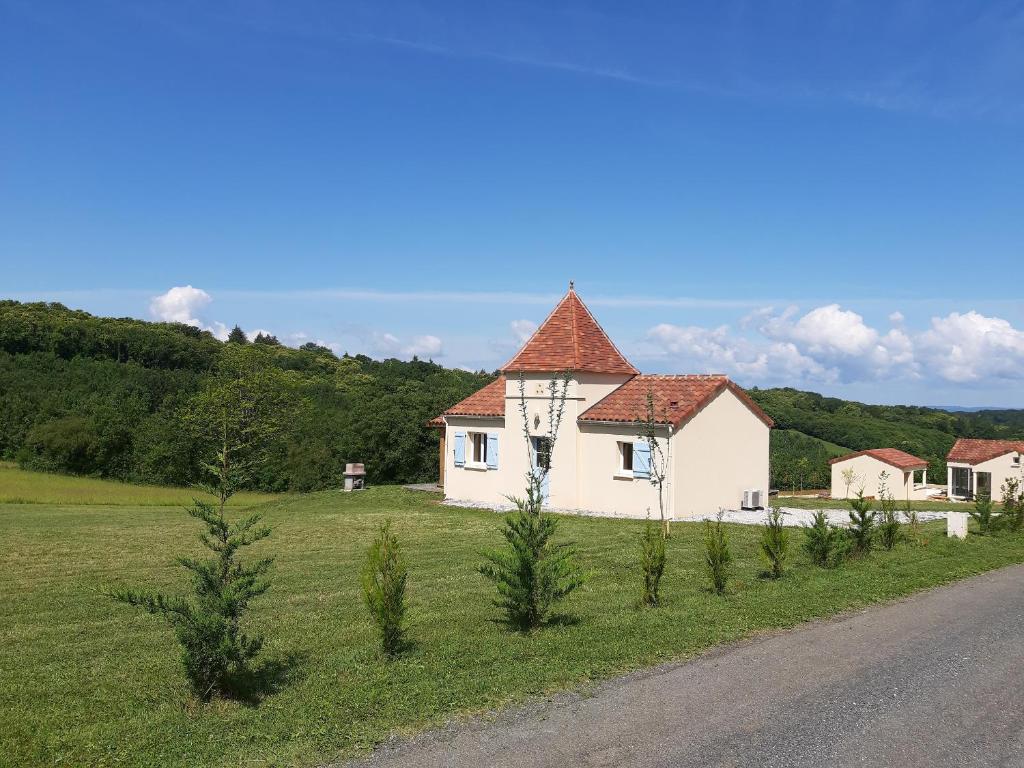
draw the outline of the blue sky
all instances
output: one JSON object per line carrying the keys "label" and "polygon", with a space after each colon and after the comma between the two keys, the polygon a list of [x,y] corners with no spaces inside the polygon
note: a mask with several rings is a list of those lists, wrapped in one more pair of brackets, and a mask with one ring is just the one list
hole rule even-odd
{"label": "blue sky", "polygon": [[1024,406],[1024,2],[520,2],[48,2],[0,0],[0,296],[54,299],[101,314],[190,320],[219,332],[222,324],[270,330],[291,344],[310,339],[377,356],[421,354],[452,366],[491,369],[502,363],[572,280],[626,355],[646,371],[725,371],[745,385],[791,385],[874,402]]}

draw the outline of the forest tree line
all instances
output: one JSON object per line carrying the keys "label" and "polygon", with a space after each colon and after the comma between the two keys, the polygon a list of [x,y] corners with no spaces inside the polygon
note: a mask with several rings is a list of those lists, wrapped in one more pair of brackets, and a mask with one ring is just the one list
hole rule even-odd
{"label": "forest tree line", "polygon": [[425,427],[426,421],[491,381],[490,375],[448,369],[428,361],[373,360],[364,356],[336,356],[330,349],[310,343],[294,350],[265,335],[251,341],[235,332],[234,341],[220,342],[210,334],[187,325],[97,317],[59,305],[0,301],[0,456],[28,468],[99,476],[134,482],[186,485],[200,480],[201,436],[187,428],[187,413],[209,387],[224,360],[280,372],[274,379],[297,404],[291,422],[279,428],[261,465],[248,482],[251,488],[273,491],[337,488],[346,462],[364,462],[372,483],[428,481],[437,479],[437,431]]}
{"label": "forest tree line", "polygon": [[[95,316],[54,303],[24,303],[0,300],[0,458],[17,461],[26,468],[100,476],[134,482],[186,485],[198,481],[201,438],[185,427],[188,411],[211,385],[214,373],[228,361],[280,372],[275,378],[296,402],[294,417],[276,434],[267,457],[248,484],[256,490],[307,490],[338,487],[345,462],[365,462],[370,483],[426,482],[437,478],[437,431],[425,428],[426,421],[491,381],[493,375],[452,370],[427,361],[374,360],[365,356],[338,355],[314,343],[293,349],[262,333],[250,341],[236,328],[225,343],[189,325]],[[788,388],[752,389],[749,394],[776,422],[771,449],[771,485],[781,488],[820,488],[828,486],[828,459],[845,449],[896,447],[927,459],[931,479],[945,479],[945,455],[957,437],[1024,437],[1024,411],[948,412],[924,407],[867,405]]]}

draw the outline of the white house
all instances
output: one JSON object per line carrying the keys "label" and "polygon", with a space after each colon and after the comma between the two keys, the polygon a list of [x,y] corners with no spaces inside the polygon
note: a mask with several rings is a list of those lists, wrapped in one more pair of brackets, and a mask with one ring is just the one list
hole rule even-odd
{"label": "white house", "polygon": [[1024,482],[1022,471],[1022,455],[1024,451],[1024,441],[991,440],[985,439],[959,438],[947,455],[948,491],[950,498],[966,500],[972,499],[982,493],[999,500],[1002,486],[1010,476]]}
{"label": "white house", "polygon": [[[866,497],[878,497],[880,492],[881,476],[884,471],[886,475],[885,482],[887,491],[897,500],[911,500],[927,498],[927,461],[900,450],[892,448],[877,448],[853,453],[830,460],[831,468],[831,496],[835,499],[847,499],[862,491]],[[916,480],[920,471],[920,481]]]}
{"label": "white house", "polygon": [[[504,367],[498,379],[435,418],[431,424],[443,429],[441,444],[441,477],[447,499],[486,505],[507,504],[507,495],[524,495],[527,473],[548,458],[548,385],[554,373],[569,372],[564,417],[555,441],[546,491],[549,507],[635,517],[659,516],[657,491],[650,481],[650,451],[636,423],[646,416],[648,395],[652,396],[664,450],[666,514],[678,518],[741,507],[744,491],[758,490],[766,500],[768,485],[770,419],[742,390],[723,375],[641,375],[616,348],[570,285],[569,291],[525,345]],[[520,380],[525,386],[529,440],[527,444],[520,407]]]}

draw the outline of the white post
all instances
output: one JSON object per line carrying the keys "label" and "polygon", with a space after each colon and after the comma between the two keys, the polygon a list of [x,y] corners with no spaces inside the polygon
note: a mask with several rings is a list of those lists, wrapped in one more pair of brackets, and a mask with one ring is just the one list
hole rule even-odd
{"label": "white post", "polygon": [[948,498],[952,499],[954,491],[953,484],[953,468],[947,465],[947,494]]}
{"label": "white post", "polygon": [[963,512],[951,512],[947,512],[947,536],[962,539],[967,539],[968,514]]}

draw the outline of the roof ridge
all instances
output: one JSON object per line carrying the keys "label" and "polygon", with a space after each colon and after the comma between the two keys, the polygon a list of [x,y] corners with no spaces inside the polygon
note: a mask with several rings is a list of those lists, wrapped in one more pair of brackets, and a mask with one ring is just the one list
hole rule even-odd
{"label": "roof ridge", "polygon": [[[580,354],[577,330],[576,313],[570,311],[571,332],[574,369],[578,369],[580,362]],[[567,298],[571,296],[575,303],[586,308],[579,299],[571,283],[567,294]]]}

